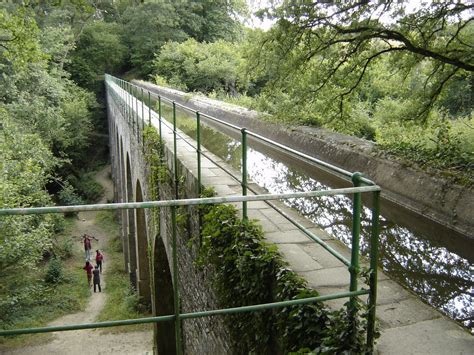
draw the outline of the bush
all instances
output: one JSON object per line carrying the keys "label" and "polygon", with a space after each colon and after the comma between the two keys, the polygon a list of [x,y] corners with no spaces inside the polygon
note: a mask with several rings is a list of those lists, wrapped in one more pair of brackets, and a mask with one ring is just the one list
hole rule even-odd
{"label": "bush", "polygon": [[[75,191],[74,187],[69,184],[70,183],[66,181],[63,186],[62,190],[58,193],[58,201],[60,205],[65,206],[79,205],[83,203],[82,199],[79,196]],[[77,212],[68,212],[64,214],[66,215],[64,216],[70,216],[77,215]]]}
{"label": "bush", "polygon": [[69,258],[73,256],[73,243],[71,239],[64,239],[60,247],[60,251],[59,251],[62,258],[65,259]]}
{"label": "bush", "polygon": [[95,179],[95,172],[82,173],[79,178],[75,177],[69,177],[69,179],[81,197],[88,203],[93,203],[97,201],[101,197],[103,193],[103,188]]}
{"label": "bush", "polygon": [[45,276],[45,282],[51,284],[56,284],[61,282],[64,280],[64,276],[62,263],[60,258],[56,257],[55,257],[50,260],[48,267],[48,269]]}

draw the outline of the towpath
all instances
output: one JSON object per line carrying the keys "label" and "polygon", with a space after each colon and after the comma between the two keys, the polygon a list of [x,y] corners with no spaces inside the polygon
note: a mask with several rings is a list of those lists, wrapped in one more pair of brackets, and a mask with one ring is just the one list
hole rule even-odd
{"label": "towpath", "polygon": [[[19,355],[66,354],[70,355],[89,354],[153,354],[152,331],[142,331],[122,333],[112,333],[98,329],[72,331],[54,332],[51,342],[8,350],[3,354]],[[61,317],[47,325],[53,326],[72,324],[91,323],[95,321],[103,308],[107,297],[107,264],[104,262],[104,272],[101,279],[102,292],[92,293],[85,311]],[[96,221],[97,211],[79,212],[79,217],[73,231],[73,235],[81,235],[85,233],[100,237],[98,242],[93,241],[93,249],[107,249],[109,236]],[[113,193],[112,182],[109,178],[110,167],[108,166],[96,174],[97,181],[104,187],[105,191],[100,203],[104,203],[113,199]],[[82,249],[82,245],[77,243],[76,248]]]}

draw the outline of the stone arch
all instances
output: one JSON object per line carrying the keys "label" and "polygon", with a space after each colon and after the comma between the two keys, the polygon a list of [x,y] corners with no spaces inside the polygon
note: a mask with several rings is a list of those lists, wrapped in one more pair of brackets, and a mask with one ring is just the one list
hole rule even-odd
{"label": "stone arch", "polygon": [[[136,243],[135,226],[136,225],[134,209],[128,209],[127,212],[128,228],[127,232],[128,240],[129,264],[129,272],[131,285],[136,289],[137,285],[136,273],[137,267]],[[126,174],[127,202],[134,202],[133,194],[132,175],[131,170],[130,157],[127,151],[126,160]]]}
{"label": "stone arch", "polygon": [[[174,314],[174,306],[172,278],[167,256],[166,248],[159,233],[154,239],[153,248],[153,294],[152,307],[153,315],[158,316]],[[154,323],[154,341],[158,354],[176,354],[175,330],[174,321]]]}
{"label": "stone arch", "polygon": [[[138,293],[143,303],[149,305],[151,304],[150,271],[149,273],[150,266],[148,254],[148,242],[146,221],[144,209],[138,208],[140,209],[135,209],[136,227],[137,252],[138,262],[137,285]],[[140,181],[137,179],[136,188],[136,202],[143,202],[143,195]]]}

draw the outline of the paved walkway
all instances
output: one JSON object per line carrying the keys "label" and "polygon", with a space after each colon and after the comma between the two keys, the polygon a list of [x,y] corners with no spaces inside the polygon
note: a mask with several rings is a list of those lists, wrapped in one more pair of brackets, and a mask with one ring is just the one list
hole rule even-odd
{"label": "paved walkway", "polygon": [[[380,323],[381,336],[378,340],[376,348],[379,354],[474,354],[474,337],[465,330],[433,308],[423,303],[418,297],[387,277],[384,273],[379,270],[378,281],[377,317]],[[292,269],[308,281],[309,285],[317,290],[321,295],[325,295],[349,290],[349,272],[345,266],[322,247],[313,241],[264,202],[248,202],[248,218],[259,220],[268,241],[276,244]],[[219,196],[241,195],[241,185],[210,160],[202,157],[202,185],[213,187]],[[324,240],[348,259],[350,259],[350,250],[344,245],[286,206],[278,205],[287,214]],[[181,139],[177,139],[177,158],[192,172],[197,176],[196,150]],[[169,147],[173,146],[173,133],[163,125],[163,139]],[[328,302],[330,306],[339,307],[347,300],[342,299]],[[220,165],[226,165],[221,159],[209,152],[205,153]],[[158,128],[158,115],[152,111],[152,124]],[[180,135],[187,137],[186,140],[196,146],[193,140],[180,131]],[[148,107],[144,106],[145,118],[148,119]],[[240,176],[240,173],[227,166],[228,170],[235,172],[235,176]],[[141,108],[138,113],[141,116]]]}

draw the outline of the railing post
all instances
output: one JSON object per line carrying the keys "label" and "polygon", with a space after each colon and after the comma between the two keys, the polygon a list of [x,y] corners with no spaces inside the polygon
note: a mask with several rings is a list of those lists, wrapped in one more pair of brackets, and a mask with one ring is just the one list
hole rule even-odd
{"label": "railing post", "polygon": [[122,100],[123,96],[122,91],[122,83],[120,79],[116,79],[118,80],[113,80],[118,86],[120,90],[119,89],[118,97],[119,109],[121,114],[123,114],[122,110],[123,110]]}
{"label": "railing post", "polygon": [[370,290],[368,302],[368,313],[367,336],[367,345],[370,352],[373,353],[375,334],[376,307],[377,293],[377,275],[379,231],[380,198],[380,191],[373,192],[371,231],[370,242],[370,265],[369,284]]}
{"label": "railing post", "polygon": [[139,140],[138,135],[139,137],[139,121],[138,117],[139,113],[138,106],[138,87],[135,86],[134,92],[135,106],[135,117],[136,121],[134,121],[134,125],[136,123],[137,130],[136,135],[137,133],[137,140]]}
{"label": "railing post", "polygon": [[158,108],[159,124],[159,134],[161,140],[162,138],[162,130],[161,113],[161,96],[158,96]]}
{"label": "railing post", "polygon": [[197,151],[197,164],[198,184],[198,196],[201,196],[202,189],[201,186],[201,142],[200,121],[200,115],[199,111],[196,111],[196,120],[197,124],[196,129]]}
{"label": "railing post", "polygon": [[175,320],[175,332],[176,350],[177,354],[182,354],[181,339],[181,322],[179,317],[180,315],[180,309],[179,286],[178,263],[177,249],[177,245],[176,206],[172,206],[171,209],[172,236],[172,245],[173,279],[174,308]]}
{"label": "railing post", "polygon": [[143,145],[144,127],[144,121],[145,123],[144,116],[144,92],[142,87],[141,89],[141,105],[142,111],[141,115],[142,131],[141,137],[142,147]]}
{"label": "railing post", "polygon": [[149,126],[151,126],[151,94],[149,90],[148,92],[148,118]]}
{"label": "railing post", "polygon": [[[358,192],[353,195],[352,237],[351,254],[351,264],[349,268],[350,276],[350,291],[356,291],[358,287],[358,281],[357,279],[359,271],[360,237],[361,206],[361,193]],[[355,324],[357,309],[357,296],[351,296],[349,303],[349,314],[354,325]],[[360,187],[361,181],[362,173],[356,172],[352,174],[353,187]],[[356,336],[355,328],[351,335]]]}
{"label": "railing post", "polygon": [[129,82],[127,82],[127,93],[128,101],[127,110],[128,112],[127,117],[127,121],[130,129],[131,121],[131,115],[132,111],[131,110],[132,100],[131,91],[131,87]]}
{"label": "railing post", "polygon": [[173,139],[174,161],[174,169],[175,191],[175,198],[179,200],[179,187],[178,168],[177,147],[177,136],[176,115],[176,106],[175,101],[172,102],[173,120]]}
{"label": "railing post", "polygon": [[127,83],[124,81],[123,85],[124,93],[123,91],[124,99],[124,119],[128,118],[127,117],[128,103]]}
{"label": "railing post", "polygon": [[[246,128],[242,128],[241,131],[242,135],[241,140],[242,138],[242,180],[241,184],[242,188],[242,195],[245,196],[247,195],[247,140],[247,135]],[[248,219],[247,212],[247,201],[243,201],[242,204],[242,217],[245,222]]]}

